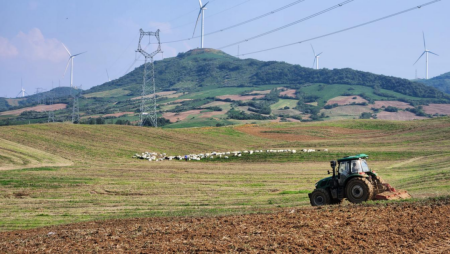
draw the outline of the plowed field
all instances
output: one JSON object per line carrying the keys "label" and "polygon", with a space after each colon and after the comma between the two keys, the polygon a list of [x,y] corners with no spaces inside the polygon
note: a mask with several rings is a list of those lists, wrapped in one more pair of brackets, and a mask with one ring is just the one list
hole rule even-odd
{"label": "plowed field", "polygon": [[63,253],[76,252],[151,253],[186,252],[247,252],[252,253],[269,252],[292,253],[307,252],[354,253],[359,252],[384,253],[450,253],[450,207],[449,198],[415,203],[396,203],[367,206],[348,205],[319,208],[285,209],[266,214],[254,214],[214,217],[168,218],[153,218],[101,221],[42,228],[31,230],[0,233],[0,252],[12,253],[23,252]]}

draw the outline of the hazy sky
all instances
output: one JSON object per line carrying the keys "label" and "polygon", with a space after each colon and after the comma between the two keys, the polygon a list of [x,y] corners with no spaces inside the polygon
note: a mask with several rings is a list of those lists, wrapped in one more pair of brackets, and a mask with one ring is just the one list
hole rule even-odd
{"label": "hazy sky", "polygon": [[[14,97],[19,93],[22,79],[24,87],[29,94],[34,93],[38,87],[48,89],[59,84],[67,87],[70,83],[70,72],[63,78],[68,56],[61,43],[65,44],[73,55],[87,50],[87,53],[76,57],[74,63],[74,84],[86,89],[107,82],[106,68],[111,79],[119,78],[142,63],[142,58],[130,68],[135,60],[140,28],[150,32],[160,28],[162,42],[192,37],[199,8],[198,0],[136,0],[132,1],[114,0],[81,0],[71,1],[49,0],[0,0],[0,96]],[[410,79],[414,78],[416,68],[419,78],[425,77],[425,58],[412,66],[423,51],[422,31],[425,32],[428,49],[438,54],[430,56],[430,78],[450,71],[450,5],[449,0],[443,0],[432,5],[383,21],[353,30],[289,47],[247,56],[261,60],[274,60],[311,67],[314,59],[310,42],[318,53],[323,52],[319,68],[349,68]],[[359,24],[425,3],[431,0],[355,0],[350,3],[317,17],[263,37],[240,44],[240,54],[299,41]],[[306,0],[287,9],[251,23],[219,33],[205,37],[205,48],[219,48],[254,36],[298,20],[345,1],[330,0],[326,1]],[[274,10],[296,0],[210,0],[205,13],[205,33],[216,31]],[[164,58],[176,56],[180,52],[199,47],[200,38],[176,43],[163,44]],[[237,55],[238,45],[222,49],[227,53]],[[199,26],[195,35],[201,34]],[[160,55],[154,59],[161,60]]]}

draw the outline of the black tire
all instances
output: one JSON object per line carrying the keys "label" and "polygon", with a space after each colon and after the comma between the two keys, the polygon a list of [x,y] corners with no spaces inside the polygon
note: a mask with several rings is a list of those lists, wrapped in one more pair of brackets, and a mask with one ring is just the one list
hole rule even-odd
{"label": "black tire", "polygon": [[373,193],[374,193],[372,184],[366,179],[361,177],[357,177],[352,179],[347,183],[346,188],[346,196],[348,200],[352,203],[361,203],[371,199],[373,197]]}
{"label": "black tire", "polygon": [[312,206],[316,206],[329,205],[331,201],[329,193],[324,189],[315,189],[311,194],[310,198],[310,202]]}

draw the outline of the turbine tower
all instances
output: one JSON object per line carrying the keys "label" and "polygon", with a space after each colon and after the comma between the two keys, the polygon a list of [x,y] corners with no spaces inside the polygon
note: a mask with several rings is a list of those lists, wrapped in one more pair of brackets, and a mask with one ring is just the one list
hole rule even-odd
{"label": "turbine tower", "polygon": [[322,52],[316,55],[315,51],[312,45],[311,46],[314,56],[313,69],[315,64],[316,66],[317,71],[319,68],[319,59],[320,55],[324,52]]}
{"label": "turbine tower", "polygon": [[424,54],[426,54],[426,79],[430,78],[429,77],[429,72],[428,61],[429,63],[428,58],[429,58],[428,54],[430,53],[435,55],[438,56],[437,54],[432,52],[427,49],[425,39],[424,32],[423,34],[424,48],[424,52],[422,53],[418,59],[414,64],[414,65],[421,59]]}
{"label": "turbine tower", "polygon": [[17,94],[16,98],[17,97],[21,94],[22,94],[22,98],[25,97],[25,94],[29,95],[25,92],[25,89],[23,88],[22,79],[21,80],[21,91]]}
{"label": "turbine tower", "polygon": [[109,76],[108,70],[106,68],[106,73],[108,78],[108,82],[112,81],[111,80]]}
{"label": "turbine tower", "polygon": [[62,44],[66,50],[69,55],[69,59],[63,76],[64,77],[67,71],[69,64],[71,64],[70,81],[70,87],[73,87],[73,70],[74,58],[79,55],[86,53],[86,52],[79,53],[74,55],[71,54],[67,47],[63,44]]}
{"label": "turbine tower", "polygon": [[202,0],[199,0],[200,9],[196,23],[195,27],[194,28],[193,37],[194,37],[197,25],[201,15],[202,19],[201,24],[201,48],[203,48],[204,44],[204,10],[206,10],[206,6],[209,2],[203,5],[201,1]]}

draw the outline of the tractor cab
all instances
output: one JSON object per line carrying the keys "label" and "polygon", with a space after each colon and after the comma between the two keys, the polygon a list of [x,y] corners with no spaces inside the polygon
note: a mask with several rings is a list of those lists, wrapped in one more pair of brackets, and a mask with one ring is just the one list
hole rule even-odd
{"label": "tractor cab", "polygon": [[368,165],[366,160],[369,156],[365,154],[359,154],[354,156],[348,156],[337,160],[338,164],[337,180],[339,185],[344,186],[347,180],[351,179],[350,178],[358,176],[359,177],[364,176],[366,177],[371,176],[375,177],[377,175],[371,171]]}

